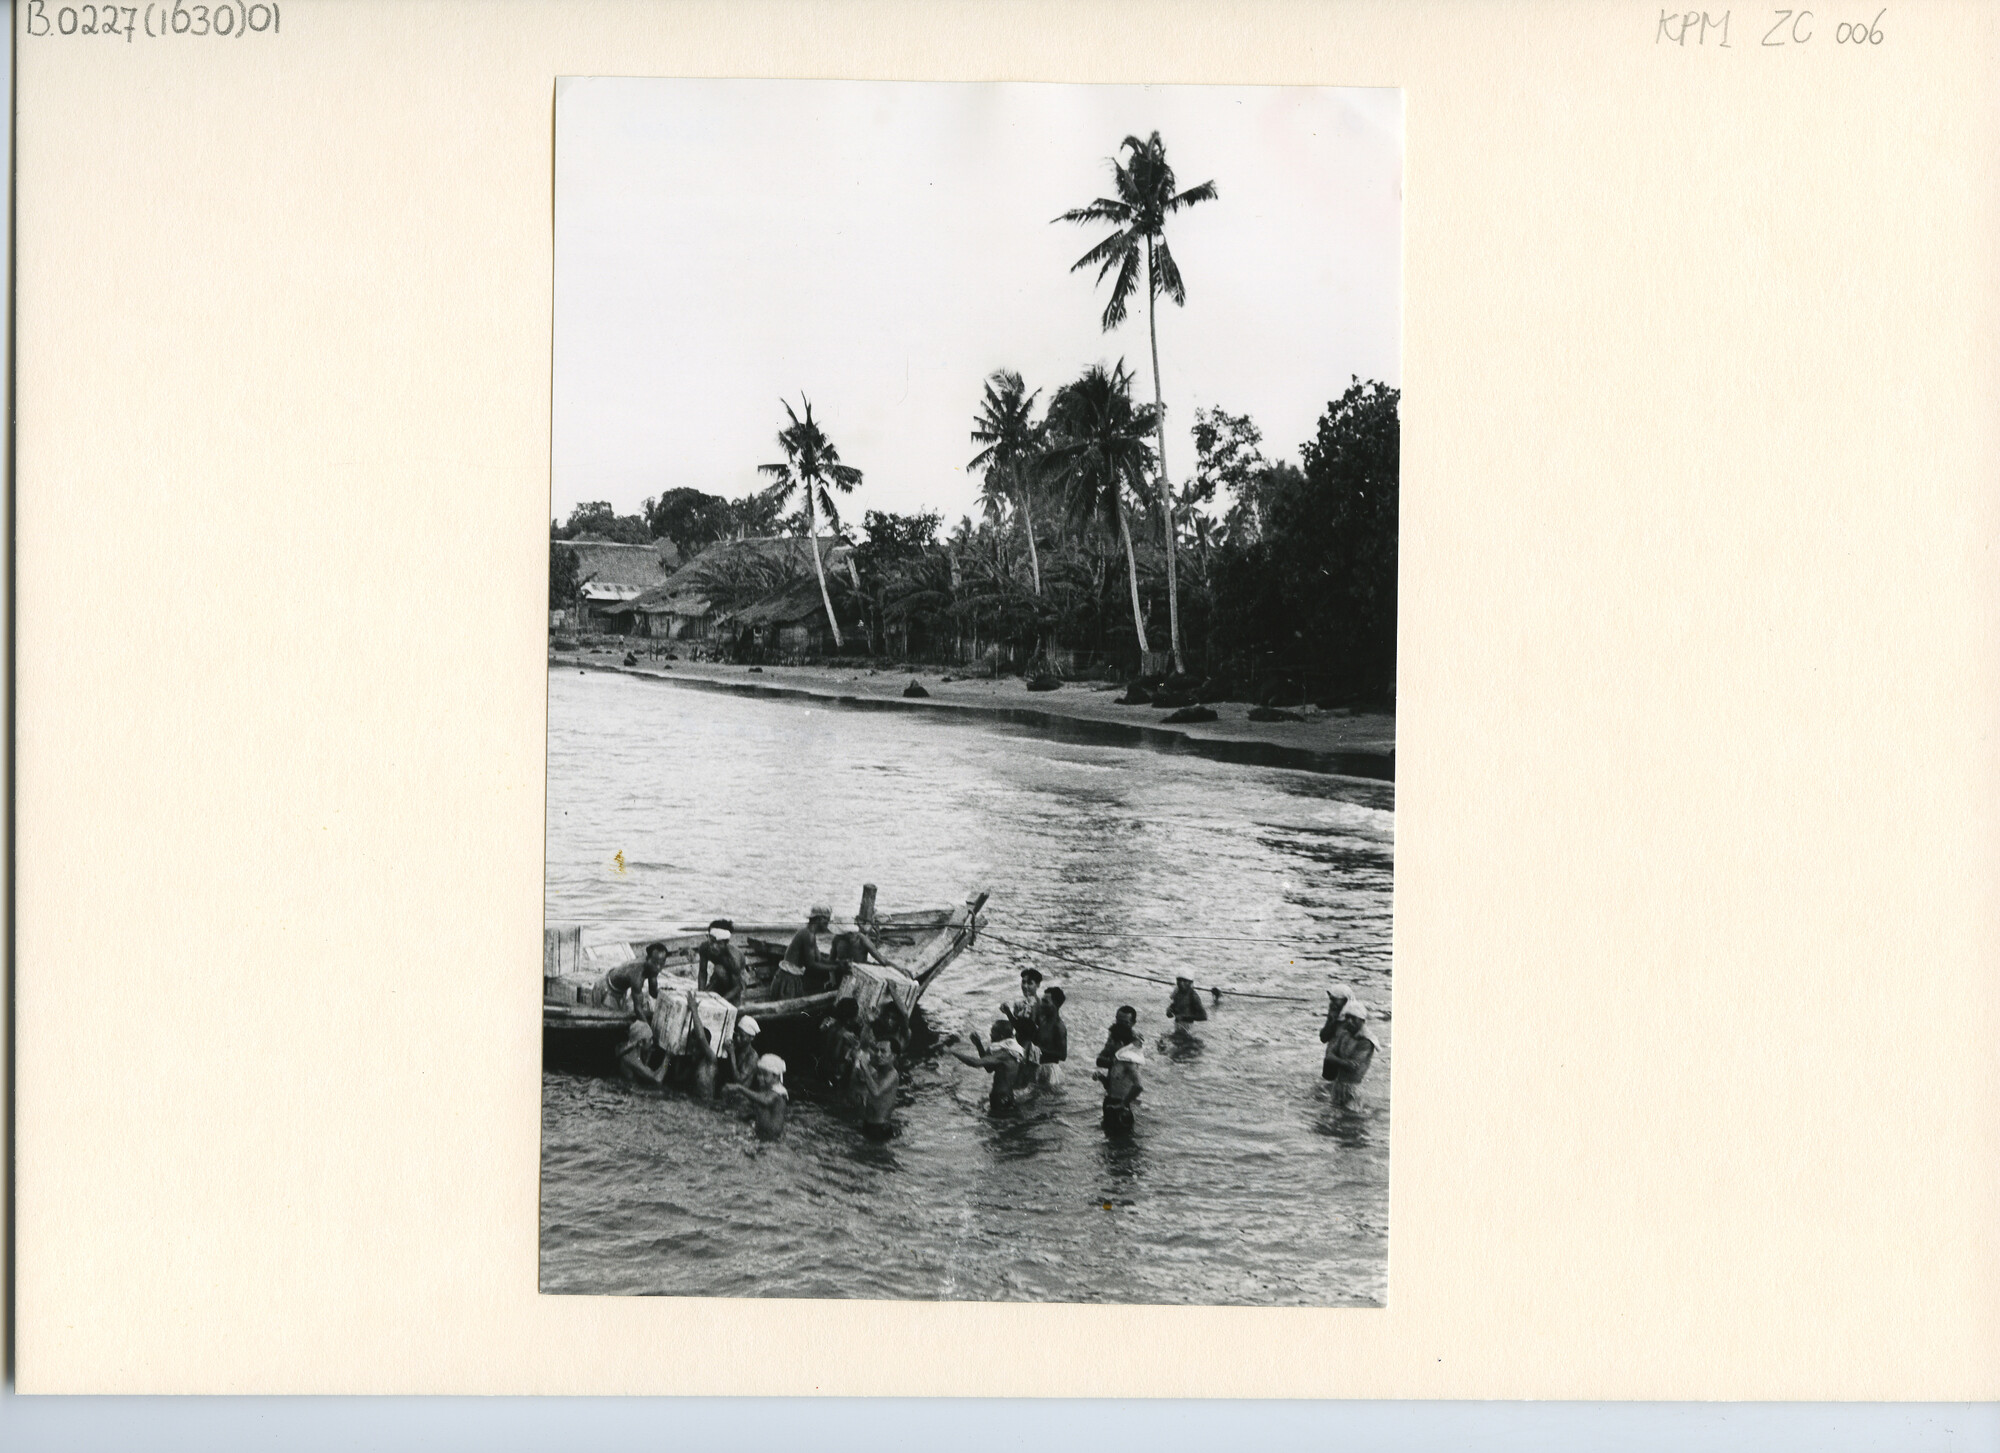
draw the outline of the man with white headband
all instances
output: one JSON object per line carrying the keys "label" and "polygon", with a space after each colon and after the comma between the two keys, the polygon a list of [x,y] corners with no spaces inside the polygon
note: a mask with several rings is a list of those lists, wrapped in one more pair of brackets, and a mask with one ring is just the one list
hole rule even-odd
{"label": "man with white headband", "polygon": [[750,1084],[758,1057],[755,1041],[762,1028],[754,1017],[746,1014],[739,1016],[728,1052],[728,1065],[732,1082],[745,1085]]}
{"label": "man with white headband", "polygon": [[698,988],[722,996],[739,1007],[748,981],[748,965],[742,950],[733,940],[733,923],[727,919],[716,919],[709,925],[707,937],[696,949]]}
{"label": "man with white headband", "polygon": [[[1320,1042],[1329,1045],[1338,1031],[1342,1012],[1347,1004],[1356,997],[1353,988],[1335,976],[1330,982],[1327,992],[1329,1001],[1326,1019],[1319,1033]],[[1330,1047],[1323,1064],[1323,1078],[1331,1080],[1334,1076],[1332,1069],[1334,1061]]]}
{"label": "man with white headband", "polygon": [[788,1114],[788,1095],[782,1080],[786,1069],[785,1060],[774,1054],[764,1054],[758,1058],[749,1085],[730,1083],[724,1092],[741,1095],[749,1102],[757,1136],[764,1140],[776,1140],[783,1136]]}
{"label": "man with white headband", "polygon": [[1351,1101],[1368,1072],[1378,1045],[1367,1027],[1368,1009],[1359,1000],[1350,997],[1341,1009],[1339,1021],[1327,1044],[1322,1077],[1331,1082],[1336,1103],[1346,1104]]}

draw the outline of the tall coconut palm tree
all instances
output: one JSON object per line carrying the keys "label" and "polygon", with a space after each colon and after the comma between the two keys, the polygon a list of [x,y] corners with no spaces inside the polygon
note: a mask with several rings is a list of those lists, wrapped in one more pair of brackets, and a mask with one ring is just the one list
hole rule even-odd
{"label": "tall coconut palm tree", "polygon": [[1146,475],[1156,461],[1147,437],[1155,432],[1155,410],[1131,400],[1130,376],[1121,360],[1111,372],[1095,364],[1076,380],[1060,389],[1049,406],[1048,437],[1042,455],[1044,469],[1061,485],[1072,516],[1080,521],[1096,518],[1117,529],[1127,560],[1135,632],[1142,655],[1149,650],[1138,586],[1136,558],[1124,501],[1127,489],[1143,501]]}
{"label": "tall coconut palm tree", "polygon": [[1039,431],[1032,418],[1034,402],[1040,391],[1028,392],[1019,372],[997,371],[986,380],[980,412],[971,431],[971,441],[987,446],[969,462],[968,468],[984,470],[984,495],[991,511],[999,498],[1012,498],[1020,508],[1027,537],[1035,594],[1042,592],[1040,567],[1030,500],[1029,471],[1037,447]]}
{"label": "tall coconut palm tree", "polygon": [[1176,194],[1176,180],[1157,130],[1144,141],[1128,135],[1121,144],[1126,160],[1111,159],[1116,194],[1062,214],[1056,221],[1111,224],[1116,230],[1085,253],[1070,271],[1097,264],[1099,283],[1116,268],[1112,294],[1101,318],[1106,332],[1123,323],[1142,263],[1146,281],[1149,335],[1155,392],[1159,501],[1165,528],[1170,636],[1175,671],[1182,671],[1175,547],[1174,499],[1166,465],[1164,418],[1157,340],[1156,301],[1163,293],[1179,307],[1185,303],[1185,287],[1163,233],[1169,215],[1219,195],[1212,180]]}
{"label": "tall coconut palm tree", "polygon": [[816,575],[836,649],[842,646],[840,627],[832,607],[818,542],[820,516],[823,511],[836,530],[840,522],[832,491],[849,493],[863,480],[861,470],[841,463],[838,450],[813,418],[810,402],[802,397],[803,416],[791,410],[788,402],[781,401],[790,422],[777,436],[785,460],[758,466],[759,472],[774,479],[774,485],[765,493],[779,510],[797,493],[802,493],[807,533]]}

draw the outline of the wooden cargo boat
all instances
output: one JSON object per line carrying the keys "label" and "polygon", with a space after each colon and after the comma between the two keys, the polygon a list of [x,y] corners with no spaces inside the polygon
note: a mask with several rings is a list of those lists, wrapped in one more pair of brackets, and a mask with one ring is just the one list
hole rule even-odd
{"label": "wooden cargo boat", "polygon": [[[680,925],[636,937],[588,937],[578,925],[545,927],[543,1042],[545,1067],[600,1071],[609,1068],[635,1014],[624,1006],[606,1003],[601,981],[612,969],[643,959],[649,944],[664,943],[669,953],[668,965],[659,982],[663,989],[692,987],[696,973],[696,948],[707,939],[706,926]],[[988,894],[980,892],[958,907],[891,914],[875,912],[875,885],[865,885],[860,910],[850,919],[835,918],[828,927],[836,945],[860,956],[856,939],[839,940],[858,931],[895,967],[916,981],[914,1003],[945,968],[974,942]],[[772,980],[791,938],[803,924],[751,925],[736,923],[733,934],[748,959],[751,980],[740,1009],[758,1019],[761,1046],[779,1050],[805,1042],[807,1032],[831,1011],[841,989],[782,999],[772,998]]]}

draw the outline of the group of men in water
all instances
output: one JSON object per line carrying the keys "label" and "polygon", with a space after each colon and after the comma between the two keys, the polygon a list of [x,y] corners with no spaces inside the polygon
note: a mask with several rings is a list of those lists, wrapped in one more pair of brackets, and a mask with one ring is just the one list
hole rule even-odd
{"label": "group of men in water", "polygon": [[[992,1076],[988,1105],[994,1114],[1015,1112],[1024,1096],[1059,1085],[1068,1053],[1068,1034],[1061,1012],[1066,998],[1062,987],[1045,983],[1042,973],[1031,968],[1021,973],[1021,998],[1003,1006],[986,1039],[973,1032],[970,1050],[953,1047],[950,1052],[964,1064],[988,1070]],[[1333,1083],[1336,1102],[1346,1105],[1368,1073],[1378,1043],[1367,1026],[1368,1011],[1349,986],[1337,981],[1329,989],[1328,1015],[1319,1037],[1325,1045],[1321,1077]],[[1109,1133],[1129,1132],[1135,1125],[1135,1105],[1142,1092],[1144,1056],[1135,1005],[1119,1006],[1092,1076],[1103,1083],[1102,1124]],[[1176,1038],[1188,1038],[1192,1025],[1209,1017],[1191,977],[1179,976],[1170,997],[1165,1016],[1174,1021]]]}
{"label": "group of men in water", "polygon": [[[612,1002],[628,1003],[638,1016],[619,1055],[620,1073],[629,1083],[656,1086],[685,1082],[704,1101],[735,1094],[747,1103],[760,1138],[777,1139],[784,1131],[788,1108],[784,1059],[757,1051],[758,1021],[740,1014],[728,1046],[711,1045],[694,1012],[700,993],[713,993],[740,1007],[751,974],[729,919],[716,919],[696,952],[697,983],[689,993],[689,1023],[683,1053],[652,1064],[660,977],[671,957],[665,944],[650,944],[642,960],[613,971],[604,982]],[[1002,1006],[985,1037],[973,1031],[968,1049],[944,1042],[957,1060],[990,1072],[989,1111],[1002,1115],[1014,1113],[1026,1097],[1061,1086],[1069,1052],[1064,990],[1031,967],[1020,972],[1020,997]],[[837,1100],[859,1109],[861,1133],[870,1140],[889,1140],[901,1077],[897,1065],[911,1045],[912,1025],[893,999],[886,997],[866,1016],[854,998],[839,998],[817,1027],[818,1064]],[[1378,1045],[1368,1025],[1369,1011],[1347,984],[1335,980],[1328,990],[1328,1012],[1318,1037],[1325,1046],[1322,1069],[1338,1103],[1347,1104],[1368,1073]],[[832,911],[815,904],[804,927],[792,938],[772,982],[773,1000],[801,998],[835,987],[858,950],[879,958],[879,949],[857,930],[859,944],[822,948]],[[1092,1075],[1103,1084],[1102,1124],[1114,1135],[1133,1130],[1145,1059],[1134,1005],[1119,1006]],[[1209,1016],[1191,977],[1178,976],[1165,1011],[1181,1040]]]}
{"label": "group of men in water", "polygon": [[733,940],[733,922],[717,918],[696,951],[697,983],[688,993],[688,1024],[682,1052],[654,1059],[662,1002],[658,978],[667,969],[672,954],[663,942],[649,944],[642,959],[613,970],[603,982],[607,1003],[628,1007],[637,1015],[616,1058],[619,1074],[629,1084],[662,1088],[679,1082],[705,1101],[714,1101],[719,1093],[739,1095],[748,1102],[760,1136],[774,1139],[782,1135],[788,1110],[784,1059],[774,1054],[760,1054],[754,1045],[761,1028],[754,1016],[738,1014],[728,1044],[714,1045],[700,1023],[698,1007],[701,994],[712,993],[739,1007],[750,982],[747,960]]}
{"label": "group of men in water", "polygon": [[[759,1137],[773,1140],[783,1135],[788,1111],[785,1061],[776,1054],[758,1052],[755,1042],[762,1029],[755,1017],[739,1014],[728,1046],[713,1045],[697,1013],[702,994],[715,994],[738,1008],[751,981],[748,960],[735,940],[732,920],[716,919],[695,951],[697,978],[688,995],[688,1025],[679,1054],[657,1055],[661,1004],[659,980],[672,959],[666,943],[649,943],[642,959],[613,970],[602,982],[606,1004],[628,1008],[637,1015],[617,1058],[620,1075],[630,1084],[663,1088],[680,1083],[708,1102],[729,1094],[746,1101]],[[871,1140],[888,1140],[900,1077],[896,1062],[910,1044],[911,1025],[893,999],[885,998],[865,1021],[854,998],[839,999],[818,1027],[818,1063],[839,1098],[858,1103],[862,1135]],[[822,948],[831,917],[830,907],[813,905],[806,924],[792,939],[771,983],[773,1000],[806,997],[834,988],[847,968],[863,955],[887,961],[872,940],[858,929]]]}

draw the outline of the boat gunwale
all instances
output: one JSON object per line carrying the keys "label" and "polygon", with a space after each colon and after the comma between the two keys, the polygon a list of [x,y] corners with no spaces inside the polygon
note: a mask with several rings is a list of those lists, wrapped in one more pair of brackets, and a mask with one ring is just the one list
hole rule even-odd
{"label": "boat gunwale", "polygon": [[[864,930],[928,930],[919,959],[935,949],[940,938],[952,940],[934,960],[915,974],[918,1001],[931,982],[976,939],[988,893],[981,890],[954,907],[878,915],[866,921],[851,918],[834,921],[865,926]],[[598,1004],[569,1003],[548,997],[545,978],[543,1029],[573,1034],[610,1034],[641,1018],[635,1011]],[[782,1000],[746,1000],[738,1009],[764,1022],[782,1023],[830,1011],[839,996],[838,988]],[[670,935],[614,940],[635,944],[667,943],[670,951],[688,954],[708,935],[705,927]],[[795,927],[779,926],[766,930],[758,926],[735,930],[739,938],[766,931],[782,937],[797,932]],[[574,984],[590,982],[582,976],[557,976],[556,982]],[[642,954],[613,965],[613,970],[641,960]],[[685,941],[677,951],[672,943],[675,937]]]}

